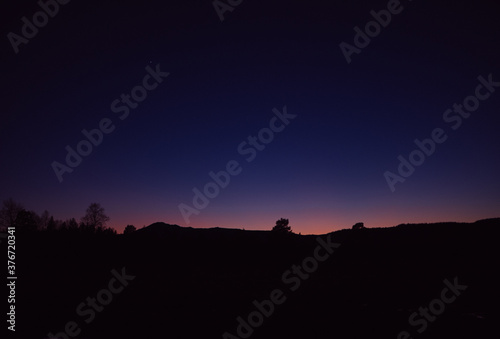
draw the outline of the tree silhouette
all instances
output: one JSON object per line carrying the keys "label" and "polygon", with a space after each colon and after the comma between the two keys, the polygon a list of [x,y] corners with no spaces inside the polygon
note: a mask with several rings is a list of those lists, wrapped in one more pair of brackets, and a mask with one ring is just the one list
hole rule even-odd
{"label": "tree silhouette", "polygon": [[106,224],[110,219],[104,212],[104,208],[98,203],[91,203],[89,207],[87,208],[85,216],[81,218],[81,222],[86,225],[87,228],[92,231],[99,230],[103,230]]}
{"label": "tree silhouette", "polygon": [[39,216],[38,225],[38,229],[41,230],[46,230],[50,217],[49,211],[45,210],[44,211],[40,217]]}
{"label": "tree silhouette", "polygon": [[22,205],[16,202],[11,198],[3,201],[3,206],[0,212],[0,229],[6,229],[9,227],[15,226],[15,222],[19,212],[23,211],[24,209]]}
{"label": "tree silhouette", "polygon": [[35,212],[31,211],[27,211],[23,209],[18,213],[14,223],[17,228],[21,231],[27,231],[29,232],[36,231],[38,226],[37,217],[38,217]]}
{"label": "tree silhouette", "polygon": [[136,231],[136,227],[132,225],[127,225],[124,230],[123,234],[130,234]]}
{"label": "tree silhouette", "polygon": [[51,216],[48,221],[46,230],[50,232],[55,231],[56,229],[56,223],[53,217],[54,216]]}
{"label": "tree silhouette", "polygon": [[282,218],[278,220],[277,219],[276,224],[272,229],[273,232],[286,233],[292,233],[291,227],[289,225],[288,227],[289,221],[290,220]]}

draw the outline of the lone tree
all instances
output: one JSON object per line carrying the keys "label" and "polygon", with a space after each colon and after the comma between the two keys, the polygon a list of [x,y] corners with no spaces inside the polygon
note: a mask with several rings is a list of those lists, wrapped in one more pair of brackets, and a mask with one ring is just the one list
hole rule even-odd
{"label": "lone tree", "polygon": [[123,234],[130,234],[136,231],[136,227],[132,225],[127,225],[124,230]]}
{"label": "lone tree", "polygon": [[91,203],[89,207],[87,208],[85,216],[81,218],[81,222],[83,223],[92,230],[99,229],[103,229],[107,223],[110,219],[104,212],[104,208],[98,203]]}
{"label": "lone tree", "polygon": [[277,219],[276,224],[272,229],[273,232],[286,233],[292,233],[291,227],[289,225],[288,227],[289,221],[290,220],[282,218],[278,220]]}

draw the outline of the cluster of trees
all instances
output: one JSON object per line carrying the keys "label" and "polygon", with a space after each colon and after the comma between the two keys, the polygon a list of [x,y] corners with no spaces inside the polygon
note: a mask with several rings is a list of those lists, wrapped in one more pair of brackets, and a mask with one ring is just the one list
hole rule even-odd
{"label": "cluster of trees", "polygon": [[110,219],[105,213],[104,208],[98,203],[91,203],[87,209],[85,215],[81,218],[79,223],[75,218],[64,220],[59,220],[50,215],[48,211],[45,211],[40,215],[33,211],[26,210],[21,204],[16,202],[12,199],[4,200],[0,214],[0,230],[3,231],[10,227],[16,227],[17,231],[25,232],[40,231],[70,231],[94,234],[107,234],[114,235],[118,232],[114,229],[106,226]]}
{"label": "cluster of trees", "polygon": [[[74,217],[63,221],[53,218],[46,209],[40,216],[34,211],[26,210],[21,204],[16,202],[12,199],[6,199],[3,203],[0,213],[0,231],[5,231],[9,227],[16,227],[17,231],[25,232],[44,231],[50,232],[57,231],[69,231],[93,234],[105,234],[116,235],[117,233],[115,229],[106,226],[110,219],[105,213],[104,208],[98,203],[91,203],[87,209],[85,215],[81,218],[79,223]],[[282,218],[276,221],[276,225],[272,229],[273,232],[281,234],[289,234],[293,233],[288,219]],[[127,225],[124,230],[124,235],[130,234],[136,231],[136,227],[132,225]]]}

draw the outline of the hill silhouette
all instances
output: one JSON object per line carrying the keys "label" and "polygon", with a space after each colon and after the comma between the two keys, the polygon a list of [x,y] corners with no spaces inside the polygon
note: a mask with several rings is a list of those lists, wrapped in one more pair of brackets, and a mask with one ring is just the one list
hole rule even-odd
{"label": "hill silhouette", "polygon": [[[46,338],[48,333],[59,334],[69,321],[75,321],[81,330],[77,338],[178,338],[243,338],[237,332],[239,316],[244,320],[258,308],[254,305],[270,299],[273,291],[280,290],[286,300],[273,306],[272,314],[263,317],[262,324],[253,328],[249,338],[363,338],[372,337],[397,338],[400,332],[407,331],[415,338],[489,338],[499,319],[496,273],[499,252],[495,234],[500,225],[500,218],[467,223],[406,224],[384,228],[345,229],[319,236],[219,228],[199,229],[161,223],[156,223],[127,235],[108,235],[83,238],[77,234],[57,232],[30,232],[18,238],[18,318],[31,326],[19,326],[21,337]],[[446,280],[452,283],[455,279],[467,288],[418,334],[408,320],[411,315],[441,295]],[[91,321],[76,312],[77,306],[107,287],[114,271],[123,272],[134,277],[101,311],[95,311]],[[320,243],[340,243],[329,255],[325,247],[321,247],[321,255],[328,258],[312,269],[312,260]],[[302,272],[307,278],[291,273],[293,265],[303,266]]]}

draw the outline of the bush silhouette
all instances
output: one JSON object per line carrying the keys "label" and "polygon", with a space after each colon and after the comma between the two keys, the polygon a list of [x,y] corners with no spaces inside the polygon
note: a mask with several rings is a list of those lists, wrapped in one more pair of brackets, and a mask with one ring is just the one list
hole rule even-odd
{"label": "bush silhouette", "polygon": [[364,223],[360,222],[358,223],[357,223],[354,225],[353,225],[352,229],[364,229],[365,227],[364,228]]}

